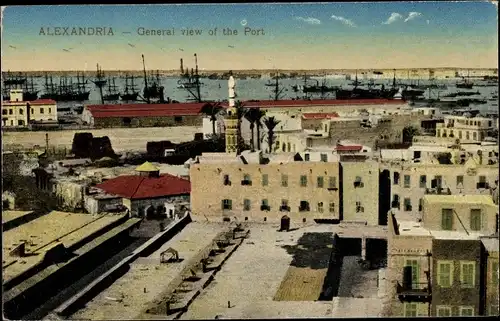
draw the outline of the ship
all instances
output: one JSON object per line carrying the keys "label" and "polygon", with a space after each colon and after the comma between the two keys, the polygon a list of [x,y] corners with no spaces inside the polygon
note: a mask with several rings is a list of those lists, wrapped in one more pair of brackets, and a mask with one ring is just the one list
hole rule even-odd
{"label": "ship", "polygon": [[120,96],[122,100],[127,101],[136,101],[138,97],[139,94],[134,83],[134,79],[135,79],[133,75],[126,75],[125,78],[125,89],[124,93]]}
{"label": "ship", "polygon": [[38,90],[36,90],[34,83],[33,77],[32,77],[24,83],[23,94],[23,100],[27,101],[31,101],[39,99],[38,98]]}
{"label": "ship", "polygon": [[107,85],[108,83],[107,92],[103,97],[104,100],[110,101],[114,101],[119,100],[120,96],[120,94],[117,90],[117,87],[115,83],[115,77],[108,79]]}
{"label": "ship", "polygon": [[40,99],[49,99],[56,100],[58,95],[57,94],[56,85],[55,87],[52,75],[49,76],[46,72],[45,77],[45,93],[41,95]]}
{"label": "ship", "polygon": [[143,64],[144,82],[143,99],[148,103],[154,102],[158,102],[162,103],[165,101],[164,96],[164,87],[162,87],[160,81],[159,71],[157,71],[156,76],[148,81],[148,78],[146,70],[145,63],[144,55],[142,55]]}
{"label": "ship", "polygon": [[474,85],[473,83],[469,81],[469,71],[468,74],[467,78],[463,77],[461,82],[456,83],[456,88],[468,89],[472,89]]}
{"label": "ship", "polygon": [[443,96],[444,97],[450,97],[465,96],[469,96],[480,95],[480,93],[479,91],[475,92],[465,92],[459,91],[461,92],[450,93]]}
{"label": "ship", "polygon": [[46,73],[45,78],[45,87],[46,93],[41,95],[41,99],[52,99],[58,101],[84,101],[89,99],[90,91],[86,90],[86,82],[83,74],[77,74],[77,83],[73,84],[73,78],[64,76],[61,76],[59,80],[59,86],[54,85],[52,76],[49,77]]}
{"label": "ship", "polygon": [[104,104],[105,98],[104,100],[103,87],[106,85],[107,81],[105,78],[104,72],[102,70],[99,65],[100,64],[97,64],[97,68],[96,77],[94,80],[90,80],[98,87],[101,100],[101,103]]}
{"label": "ship", "polygon": [[12,74],[11,72],[7,72],[4,78],[3,82],[4,86],[16,86],[23,85],[27,82],[27,78],[21,73],[19,73],[16,75]]}

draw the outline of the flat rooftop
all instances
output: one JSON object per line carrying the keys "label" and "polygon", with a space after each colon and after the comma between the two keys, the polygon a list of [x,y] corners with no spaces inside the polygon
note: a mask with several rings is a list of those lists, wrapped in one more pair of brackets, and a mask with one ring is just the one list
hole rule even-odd
{"label": "flat rooftop", "polygon": [[7,211],[2,211],[2,224],[4,224],[29,214],[33,213],[33,211],[25,211],[5,210]]}
{"label": "flat rooftop", "polygon": [[[3,270],[4,282],[28,270],[43,260],[46,251],[59,242],[67,248],[73,245],[88,236],[123,217],[124,214],[103,214],[99,215],[68,213],[65,212],[53,211],[32,221],[7,231],[3,232],[3,244],[2,248],[3,260]],[[22,242],[26,243],[26,250],[27,256],[20,257],[16,256],[11,256],[10,252]]]}
{"label": "flat rooftop", "polygon": [[[85,307],[73,314],[70,318],[75,319],[108,320],[137,319],[142,313],[146,306],[157,299],[161,299],[170,284],[181,272],[191,259],[211,243],[214,238],[227,227],[221,224],[192,222],[170,240],[149,256],[139,258],[131,263],[129,271],[87,303]],[[179,258],[184,260],[174,264],[161,264],[159,254],[171,247],[179,252]]]}
{"label": "flat rooftop", "polygon": [[467,195],[463,194],[461,195],[425,195],[423,199],[425,203],[425,200],[429,204],[454,203],[452,204],[478,204],[493,205],[494,207],[493,198],[489,195]]}

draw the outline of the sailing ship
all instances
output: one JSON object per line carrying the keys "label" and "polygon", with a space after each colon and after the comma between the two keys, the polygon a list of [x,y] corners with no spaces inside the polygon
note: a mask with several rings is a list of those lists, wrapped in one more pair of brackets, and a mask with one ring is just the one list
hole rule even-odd
{"label": "sailing ship", "polygon": [[7,72],[3,81],[4,86],[12,86],[23,85],[26,83],[27,79],[22,73],[18,73],[17,75],[13,75],[11,72]]}
{"label": "sailing ship", "polygon": [[94,80],[90,80],[99,88],[100,97],[101,99],[101,103],[104,104],[104,98],[103,91],[103,87],[106,85],[107,81],[105,78],[104,73],[100,67],[98,63],[97,66],[97,70],[96,77]]}
{"label": "sailing ship", "polygon": [[28,101],[36,100],[38,97],[38,92],[35,88],[33,77],[30,78],[30,79],[21,73],[17,75],[13,76],[8,72],[3,82],[2,91],[2,96],[3,100],[10,100],[10,89],[23,89],[23,100]]}
{"label": "sailing ship", "polygon": [[52,76],[49,77],[46,73],[45,78],[45,87],[46,93],[41,95],[41,99],[52,99],[58,101],[84,101],[89,99],[90,92],[86,88],[86,81],[83,74],[77,74],[77,81],[74,85],[72,77],[61,76],[59,80],[59,86],[55,86],[53,80]]}
{"label": "sailing ship", "polygon": [[468,89],[472,89],[474,85],[473,83],[469,81],[469,72],[468,70],[468,74],[467,78],[463,77],[461,82],[456,83],[456,88]]}
{"label": "sailing ship", "polygon": [[125,78],[125,89],[124,93],[120,96],[122,100],[129,101],[136,101],[138,96],[139,92],[136,88],[136,87],[134,83],[134,79],[135,79],[133,75],[126,75]]}
{"label": "sailing ship", "polygon": [[103,99],[109,101],[114,101],[119,100],[120,96],[120,94],[117,89],[117,87],[115,83],[115,77],[108,79],[108,83],[107,92],[104,96]]}
{"label": "sailing ship", "polygon": [[161,86],[159,72],[158,70],[155,78],[151,78],[148,85],[148,78],[145,65],[144,55],[142,55],[143,65],[144,81],[144,85],[143,96],[147,103],[156,102],[164,103],[164,88],[165,87]]}
{"label": "sailing ship", "polygon": [[38,90],[36,90],[34,83],[33,77],[32,77],[24,83],[23,94],[23,100],[27,101],[31,101],[39,99],[38,98]]}

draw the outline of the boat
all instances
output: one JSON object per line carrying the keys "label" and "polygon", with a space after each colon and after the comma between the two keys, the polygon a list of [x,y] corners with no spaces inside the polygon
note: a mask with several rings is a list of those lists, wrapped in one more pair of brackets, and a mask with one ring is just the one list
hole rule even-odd
{"label": "boat", "polygon": [[461,91],[461,92],[450,93],[443,96],[444,97],[450,97],[465,96],[469,96],[480,95],[480,93],[479,91],[475,92],[465,92]]}
{"label": "boat", "polygon": [[132,75],[130,76],[126,75],[125,78],[125,82],[126,84],[124,93],[120,96],[122,100],[129,101],[136,101],[139,93],[136,88],[136,87],[134,83],[134,76]]}
{"label": "boat", "polygon": [[90,80],[98,87],[101,100],[101,103],[104,104],[105,98],[104,100],[103,87],[106,85],[107,81],[105,78],[104,72],[102,70],[99,65],[98,63],[97,66],[97,70],[96,77],[94,80]]}
{"label": "boat", "polygon": [[165,101],[164,96],[164,87],[160,83],[160,78],[158,70],[155,77],[150,79],[149,84],[148,83],[148,78],[145,65],[144,55],[142,55],[143,65],[144,81],[144,85],[143,96],[147,103],[158,102],[162,103]]}
{"label": "boat", "polygon": [[29,82],[28,80],[24,83],[23,94],[23,100],[28,101],[38,100],[38,95],[39,91],[35,88],[33,77],[31,77]]}
{"label": "boat", "polygon": [[14,75],[9,72],[7,72],[3,81],[4,86],[9,86],[24,85],[28,79],[21,73]]}
{"label": "boat", "polygon": [[473,83],[469,81],[469,71],[468,74],[467,78],[463,77],[462,78],[462,82],[460,82],[456,83],[456,88],[468,89],[472,89],[474,85]]}
{"label": "boat", "polygon": [[72,77],[60,76],[59,86],[56,87],[53,82],[52,76],[49,77],[46,73],[45,78],[45,87],[46,93],[41,95],[41,99],[52,99],[58,101],[84,101],[89,99],[90,91],[86,90],[86,82],[83,74],[77,74],[77,83],[74,85]]}
{"label": "boat", "polygon": [[115,83],[115,79],[114,77],[110,79],[108,79],[107,84],[108,82],[107,92],[104,96],[103,99],[109,101],[114,101],[119,100],[120,96],[120,94],[117,90],[117,87]]}

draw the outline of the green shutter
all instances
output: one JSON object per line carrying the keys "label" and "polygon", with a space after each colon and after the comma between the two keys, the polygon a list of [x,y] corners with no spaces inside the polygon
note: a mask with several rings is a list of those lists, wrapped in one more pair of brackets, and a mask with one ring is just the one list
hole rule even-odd
{"label": "green shutter", "polygon": [[470,227],[472,231],[480,231],[481,229],[481,210],[479,209],[472,209],[470,213]]}
{"label": "green shutter", "polygon": [[452,230],[453,224],[453,214],[452,209],[443,209],[442,212],[442,230]]}

